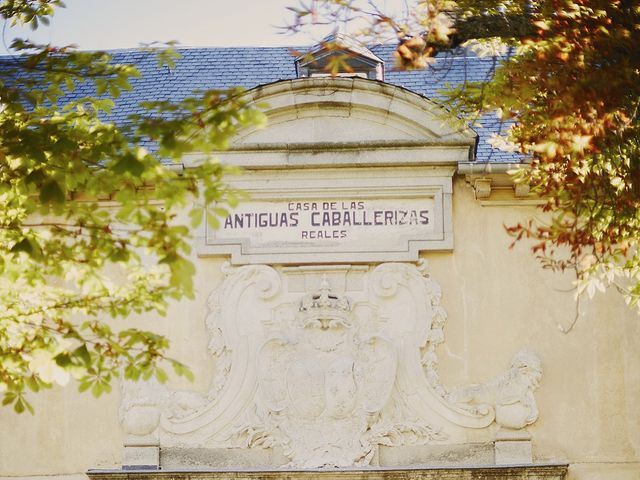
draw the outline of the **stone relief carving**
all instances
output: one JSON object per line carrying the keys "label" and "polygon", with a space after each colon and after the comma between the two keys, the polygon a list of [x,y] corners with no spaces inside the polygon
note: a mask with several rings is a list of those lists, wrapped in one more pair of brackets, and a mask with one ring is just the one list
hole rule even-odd
{"label": "stone relief carving", "polygon": [[166,394],[166,390],[159,385],[155,380],[137,382],[121,381],[121,401],[118,414],[120,422],[127,435],[126,444],[153,444],[158,442],[157,431],[164,403],[163,398]]}
{"label": "stone relief carving", "polygon": [[292,464],[299,467],[336,466],[340,467],[367,464],[374,452],[372,427],[379,424],[379,414],[388,401],[394,383],[397,366],[397,353],[392,342],[380,335],[360,332],[352,315],[351,301],[346,297],[332,293],[325,276],[318,292],[303,297],[293,325],[282,324],[281,329],[261,346],[258,356],[258,401],[268,419],[265,423],[272,425],[277,433],[277,440],[284,448],[285,454],[292,459]]}
{"label": "stone relief carving", "polygon": [[216,360],[216,372],[207,393],[172,391],[153,383],[125,385],[119,418],[131,441],[157,438],[162,446],[192,446],[218,448],[281,447],[291,462],[286,466],[307,468],[361,466],[369,464],[379,445],[396,446],[448,440],[448,427],[483,428],[496,421],[502,427],[520,429],[536,420],[538,412],[533,394],[541,378],[540,362],[536,355],[526,351],[516,355],[509,370],[487,384],[446,390],[438,376],[436,347],[444,342],[445,311],[440,304],[440,286],[430,277],[425,264],[386,263],[370,269],[361,268],[356,288],[349,288],[345,278],[350,267],[298,267],[294,273],[262,265],[225,267],[225,281],[209,296],[206,323],[210,335],[208,349]]}
{"label": "stone relief carving", "polygon": [[539,413],[533,393],[538,387],[542,376],[541,361],[535,353],[524,350],[514,356],[511,363],[510,369],[487,384],[459,388],[446,395],[448,399],[455,403],[489,405],[493,407],[495,412],[495,422],[502,427],[513,429],[521,429],[537,420]]}

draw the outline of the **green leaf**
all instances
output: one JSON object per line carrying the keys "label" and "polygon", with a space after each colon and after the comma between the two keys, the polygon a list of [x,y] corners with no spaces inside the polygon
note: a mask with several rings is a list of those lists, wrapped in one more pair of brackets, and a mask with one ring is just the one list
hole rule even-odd
{"label": "green leaf", "polygon": [[176,361],[172,361],[172,365],[175,372],[178,376],[184,377],[188,379],[189,381],[193,382],[195,378],[192,371],[190,369],[180,362]]}
{"label": "green leaf", "polygon": [[219,229],[220,227],[220,222],[217,216],[212,213],[208,211],[206,216],[208,225],[212,228],[215,229]]}
{"label": "green leaf", "polygon": [[106,80],[104,79],[99,78],[94,81],[94,82],[96,89],[96,95],[100,96],[104,94],[106,92],[107,88],[108,85]]}
{"label": "green leaf", "polygon": [[69,92],[73,92],[75,90],[76,86],[75,81],[74,83],[73,78],[69,77],[65,77],[64,80],[65,87],[67,87],[67,91]]}
{"label": "green leaf", "polygon": [[114,98],[118,98],[120,95],[120,88],[114,83],[110,83],[108,88],[109,90],[109,94]]}
{"label": "green leaf", "polygon": [[156,377],[161,384],[165,383],[168,381],[168,377],[167,372],[160,368],[157,368],[155,372],[156,376]]}
{"label": "green leaf", "polygon": [[40,386],[38,381],[35,376],[29,376],[31,377],[27,377],[25,381],[27,386],[30,390],[34,392],[38,392],[40,390]]}
{"label": "green leaf", "polygon": [[91,364],[91,357],[86,345],[87,344],[82,344],[72,352],[72,355],[77,357],[81,359],[83,363],[87,366]]}
{"label": "green leaf", "polygon": [[30,174],[25,177],[25,181],[26,183],[35,184],[39,184],[45,180],[47,178],[45,174],[39,169],[34,169],[33,171],[29,173]]}
{"label": "green leaf", "polygon": [[214,214],[220,217],[225,218],[229,215],[229,211],[227,209],[219,207],[217,207],[213,209]]}
{"label": "green leaf", "polygon": [[91,387],[91,394],[96,398],[98,398],[103,392],[103,388],[100,382],[98,381],[94,381],[93,385]]}
{"label": "green leaf", "polygon": [[88,390],[92,385],[92,382],[87,380],[82,380],[80,383],[78,388],[79,392],[84,392]]}
{"label": "green leaf", "polygon": [[115,164],[113,168],[113,172],[117,174],[123,174],[127,173],[132,175],[138,177],[144,172],[145,168],[144,164],[132,156],[127,156],[122,158]]}
{"label": "green leaf", "polygon": [[51,203],[56,204],[63,204],[65,201],[65,195],[64,191],[60,187],[60,185],[54,179],[44,184],[40,193],[39,197],[41,202],[45,204]]}
{"label": "green leaf", "polygon": [[28,238],[24,238],[18,242],[11,248],[11,252],[17,253],[20,252],[24,252],[30,255],[33,253],[33,248],[32,243]]}
{"label": "green leaf", "polygon": [[57,365],[64,368],[70,365],[71,365],[71,358],[69,354],[67,353],[62,353],[57,355],[54,359],[55,360]]}
{"label": "green leaf", "polygon": [[14,405],[14,409],[16,413],[20,414],[24,412],[26,407],[22,399],[23,398],[18,398]]}
{"label": "green leaf", "polygon": [[189,213],[192,228],[194,228],[198,227],[201,223],[203,218],[204,210],[203,208],[199,207],[192,209]]}

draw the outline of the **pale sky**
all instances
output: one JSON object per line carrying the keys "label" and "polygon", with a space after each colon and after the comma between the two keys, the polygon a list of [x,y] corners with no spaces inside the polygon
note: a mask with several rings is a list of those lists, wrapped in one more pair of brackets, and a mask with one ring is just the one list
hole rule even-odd
{"label": "pale sky", "polygon": [[[9,45],[15,36],[57,45],[76,44],[82,49],[102,49],[133,48],[147,42],[176,40],[185,46],[253,46],[308,45],[314,43],[314,39],[308,34],[292,36],[279,34],[276,26],[283,25],[292,17],[285,7],[297,5],[297,0],[66,0],[67,8],[58,10],[49,27],[41,27],[35,32],[28,29],[4,29],[4,44]],[[0,53],[8,52],[3,44]]]}

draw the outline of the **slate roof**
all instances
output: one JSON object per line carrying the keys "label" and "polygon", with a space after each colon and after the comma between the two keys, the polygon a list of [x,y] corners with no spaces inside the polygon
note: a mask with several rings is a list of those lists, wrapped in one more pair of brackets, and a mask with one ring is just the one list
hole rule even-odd
{"label": "slate roof", "polygon": [[[117,63],[135,64],[142,75],[131,80],[133,90],[124,93],[118,98],[111,119],[117,123],[125,122],[129,114],[145,112],[139,106],[140,102],[148,100],[178,100],[190,95],[193,91],[238,86],[249,89],[264,84],[296,77],[294,60],[299,52],[306,51],[305,47],[208,47],[204,48],[179,48],[181,58],[177,60],[175,68],[159,67],[153,53],[136,50],[118,50],[110,52]],[[397,71],[393,69],[393,45],[380,45],[371,48],[372,52],[385,62],[385,82],[400,86],[436,101],[441,97],[438,92],[447,85],[456,85],[466,80],[472,81],[484,79],[492,75],[497,60],[491,58],[481,58],[467,55],[463,52],[442,54],[436,60],[436,64],[424,70],[414,71]],[[521,157],[516,154],[493,149],[486,141],[492,133],[496,133],[505,128],[494,115],[488,115],[481,119],[482,127],[473,127],[479,135],[476,157],[476,162],[518,162]],[[94,94],[91,84],[87,83],[76,88],[72,95],[77,98]],[[0,57],[0,66],[6,58]]]}

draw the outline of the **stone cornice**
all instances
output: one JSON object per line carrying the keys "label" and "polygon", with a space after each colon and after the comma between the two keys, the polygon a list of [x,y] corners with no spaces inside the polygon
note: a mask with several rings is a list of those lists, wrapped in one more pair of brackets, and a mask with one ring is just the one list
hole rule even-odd
{"label": "stone cornice", "polygon": [[464,176],[466,182],[473,188],[476,199],[484,206],[501,205],[539,205],[545,202],[539,196],[530,193],[529,184],[516,183],[511,172],[527,165],[522,163],[490,163],[462,162],[458,164],[457,175]]}
{"label": "stone cornice", "polygon": [[261,480],[275,479],[282,480],[310,480],[314,479],[331,480],[544,480],[561,480],[565,478],[569,464],[535,464],[533,465],[484,466],[423,467],[407,468],[386,468],[311,470],[260,470],[256,469],[238,470],[180,470],[172,471],[126,470],[89,470],[86,474],[92,480]]}

